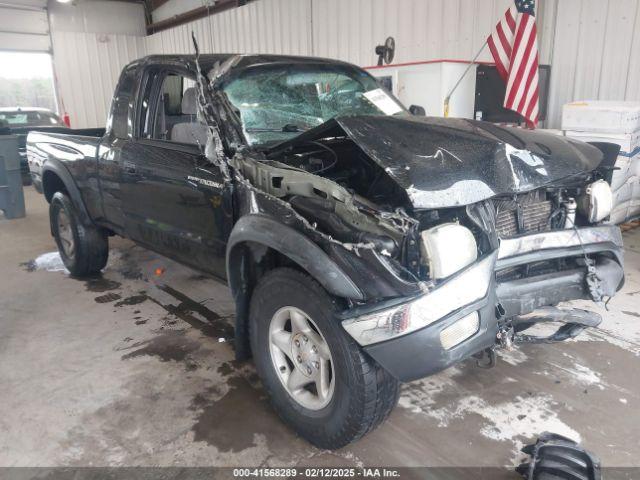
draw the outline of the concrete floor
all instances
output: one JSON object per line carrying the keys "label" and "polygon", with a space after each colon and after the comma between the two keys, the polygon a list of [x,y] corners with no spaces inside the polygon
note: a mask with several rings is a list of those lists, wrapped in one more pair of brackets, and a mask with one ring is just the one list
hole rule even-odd
{"label": "concrete floor", "polygon": [[353,466],[505,466],[519,463],[519,448],[545,429],[574,437],[600,456],[605,466],[638,466],[640,318],[640,228],[625,234],[627,286],[610,303],[601,330],[582,334],[578,340],[556,345],[528,346],[503,354],[496,368],[482,371],[469,361],[433,377],[404,386],[399,406],[383,426],[354,445],[336,452],[318,451],[284,427],[270,408],[251,364],[236,365],[229,343],[233,308],[227,288],[193,271],[121,239],[111,241],[111,257],[102,277],[89,282],[73,279],[61,269],[57,255],[41,256],[56,250],[48,229],[48,207],[43,197],[30,188],[26,192],[27,218],[9,221],[0,215],[0,466],[210,466],[348,465]]}

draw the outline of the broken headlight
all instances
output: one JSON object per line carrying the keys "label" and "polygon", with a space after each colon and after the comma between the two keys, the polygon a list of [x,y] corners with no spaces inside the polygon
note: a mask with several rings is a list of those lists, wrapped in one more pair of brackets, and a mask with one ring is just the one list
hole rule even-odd
{"label": "broken headlight", "polygon": [[[463,307],[470,305],[486,296],[491,280],[497,253],[493,253],[470,266],[442,283],[432,290],[408,302],[363,315],[343,321],[343,328],[361,345],[368,345],[405,335],[428,326],[444,318]],[[474,334],[469,332],[474,325],[466,325],[462,332],[448,332],[442,341],[445,348],[449,348]]]}
{"label": "broken headlight", "polygon": [[599,180],[587,186],[583,195],[578,198],[578,209],[587,219],[591,223],[596,223],[605,219],[611,212],[613,205],[613,198],[610,185],[604,180]]}
{"label": "broken headlight", "polygon": [[477,244],[472,232],[467,228],[456,223],[446,223],[421,232],[422,245],[422,255],[429,268],[429,274],[432,279],[442,279],[450,276],[456,272],[473,263],[477,258]]}

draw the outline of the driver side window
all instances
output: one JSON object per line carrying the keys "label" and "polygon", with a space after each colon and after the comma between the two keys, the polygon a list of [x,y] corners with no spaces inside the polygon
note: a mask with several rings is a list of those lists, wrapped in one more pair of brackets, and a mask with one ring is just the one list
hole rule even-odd
{"label": "driver side window", "polygon": [[[158,75],[152,80],[143,100],[142,109],[144,125],[143,130],[143,137],[175,143],[198,145],[201,149],[206,145],[207,137],[207,126],[199,119],[197,93],[195,80],[179,73],[172,73],[162,76]],[[157,82],[162,82],[158,88]]]}

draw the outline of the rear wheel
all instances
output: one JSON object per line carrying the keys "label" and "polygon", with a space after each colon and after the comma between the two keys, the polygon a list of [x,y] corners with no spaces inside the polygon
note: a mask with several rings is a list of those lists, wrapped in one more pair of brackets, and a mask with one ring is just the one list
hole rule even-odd
{"label": "rear wheel", "polygon": [[337,449],[359,438],[377,426],[388,416],[398,400],[399,383],[370,358],[346,333],[334,315],[338,307],[336,303],[319,284],[303,273],[289,268],[279,268],[268,273],[260,279],[252,296],[250,312],[250,334],[252,350],[258,372],[277,412],[296,432],[313,444],[321,448]]}
{"label": "rear wheel", "polygon": [[56,192],[52,198],[50,206],[50,219],[52,231],[63,263],[72,275],[80,277],[95,275],[106,265],[108,257],[108,236],[104,230],[94,227],[86,227],[79,221],[76,209],[70,199],[61,192]]}

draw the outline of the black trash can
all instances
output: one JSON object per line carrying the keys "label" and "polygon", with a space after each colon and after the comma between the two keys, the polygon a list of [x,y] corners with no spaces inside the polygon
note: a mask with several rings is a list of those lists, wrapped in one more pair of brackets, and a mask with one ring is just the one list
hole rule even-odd
{"label": "black trash can", "polygon": [[3,210],[6,218],[10,219],[21,218],[25,216],[25,207],[20,160],[18,151],[19,139],[17,135],[0,135],[0,210]]}

